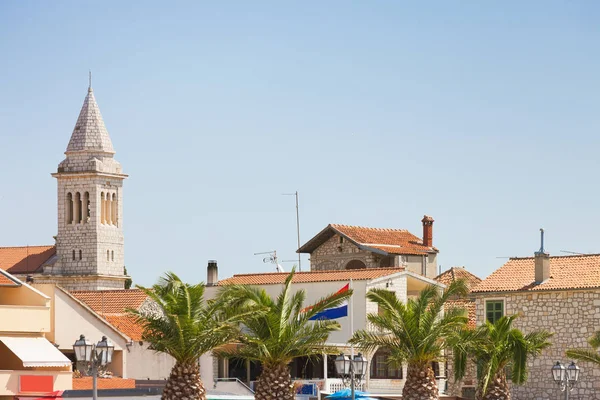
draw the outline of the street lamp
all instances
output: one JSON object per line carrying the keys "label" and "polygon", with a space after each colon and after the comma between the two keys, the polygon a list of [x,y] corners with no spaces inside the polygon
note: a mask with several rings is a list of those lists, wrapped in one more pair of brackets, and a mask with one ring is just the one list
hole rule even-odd
{"label": "street lamp", "polygon": [[93,400],[97,400],[97,383],[98,367],[103,366],[103,367],[112,362],[112,355],[114,351],[114,344],[103,335],[102,340],[95,345],[93,345],[91,341],[87,340],[84,335],[80,335],[80,339],[73,344],[75,355],[77,362],[88,364],[91,364],[92,369],[93,391]]}
{"label": "street lamp", "polygon": [[565,400],[569,400],[569,392],[572,391],[579,378],[580,368],[572,361],[570,365],[566,368],[558,360],[551,370],[554,381],[561,387],[561,391],[565,392]]}
{"label": "street lamp", "polygon": [[355,400],[355,387],[360,384],[367,371],[368,361],[361,353],[353,357],[345,355],[342,352],[335,360],[336,371],[341,378],[344,386],[350,386],[351,390],[351,398]]}

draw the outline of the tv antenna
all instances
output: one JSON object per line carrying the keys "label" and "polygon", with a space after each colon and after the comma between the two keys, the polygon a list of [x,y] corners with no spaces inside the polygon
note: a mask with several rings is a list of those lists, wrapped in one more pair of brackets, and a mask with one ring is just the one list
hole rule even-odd
{"label": "tv antenna", "polygon": [[560,250],[560,252],[565,253],[577,255],[585,255],[585,253],[569,251],[564,250]]}
{"label": "tv antenna", "polygon": [[[295,193],[284,193],[281,195],[291,196],[295,196],[296,210],[296,218],[297,238],[297,249],[299,249],[301,245],[300,242],[300,238],[299,217],[299,196],[298,191],[293,192]],[[302,271],[301,266],[301,255],[302,254],[298,253],[298,271],[300,272]]]}
{"label": "tv antenna", "polygon": [[263,258],[263,263],[270,263],[275,265],[276,267],[276,271],[279,272],[285,272],[283,268],[278,262],[278,260],[276,250],[271,251],[255,253],[253,254],[255,255],[269,255]]}

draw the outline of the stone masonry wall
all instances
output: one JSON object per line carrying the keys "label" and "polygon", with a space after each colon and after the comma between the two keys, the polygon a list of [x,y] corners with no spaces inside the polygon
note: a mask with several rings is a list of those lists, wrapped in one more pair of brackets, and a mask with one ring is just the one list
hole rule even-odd
{"label": "stone masonry wall", "polygon": [[381,259],[371,252],[359,249],[356,245],[344,239],[340,244],[340,236],[336,234],[316,249],[310,256],[311,270],[315,271],[332,270],[344,270],[349,261],[356,260],[362,261],[368,268],[376,268],[380,266]]}
{"label": "stone masonry wall", "polygon": [[[600,290],[588,291],[561,291],[530,293],[507,293],[492,297],[478,297],[476,301],[477,321],[479,326],[485,319],[485,299],[504,300],[506,315],[518,314],[522,316],[515,321],[515,326],[526,333],[543,328],[555,334],[550,340],[554,344],[536,358],[529,361],[529,378],[525,385],[512,387],[513,399],[554,400],[562,397],[558,387],[552,380],[550,370],[557,360],[566,363],[571,361],[566,358],[565,351],[570,348],[589,348],[587,340],[600,326]],[[600,399],[600,369],[584,362],[578,362],[581,369],[579,382],[570,395],[570,399]]]}
{"label": "stone masonry wall", "polygon": [[[58,276],[38,274],[33,274],[34,283],[39,284],[55,284],[68,291],[79,290],[115,290],[124,288],[124,284],[125,276],[121,279],[108,278],[89,276]],[[26,275],[14,275],[19,279],[25,282],[27,277]]]}
{"label": "stone masonry wall", "polygon": [[[57,246],[57,261],[52,272],[64,275],[74,274],[105,275],[122,276],[124,272],[124,240],[122,228],[122,215],[123,205],[122,179],[91,174],[58,176],[58,233],[56,242]],[[88,193],[90,204],[90,217],[78,223],[74,222],[69,223],[68,216],[69,212],[67,199],[70,192],[71,195]],[[102,224],[101,219],[101,193],[117,196],[117,219],[116,224]]]}

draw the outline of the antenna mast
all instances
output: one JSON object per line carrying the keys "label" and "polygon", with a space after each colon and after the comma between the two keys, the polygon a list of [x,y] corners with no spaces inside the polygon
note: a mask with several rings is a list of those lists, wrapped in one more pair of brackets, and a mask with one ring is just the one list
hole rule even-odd
{"label": "antenna mast", "polygon": [[[294,196],[295,196],[296,208],[296,217],[297,237],[297,249],[299,249],[301,245],[300,238],[299,217],[299,196],[298,191],[295,191],[295,193],[285,193],[281,195]],[[302,254],[298,253],[298,271],[300,272],[302,271],[301,264],[301,255]]]}

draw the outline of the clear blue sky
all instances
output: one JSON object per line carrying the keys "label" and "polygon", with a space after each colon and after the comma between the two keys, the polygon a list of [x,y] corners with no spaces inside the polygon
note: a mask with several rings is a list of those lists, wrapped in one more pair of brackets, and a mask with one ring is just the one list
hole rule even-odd
{"label": "clear blue sky", "polygon": [[50,175],[61,161],[87,89],[87,71],[92,68],[95,93],[119,159],[130,178],[125,182],[124,217],[127,266],[136,283],[151,285],[163,271],[173,270],[189,281],[204,280],[207,259],[218,259],[221,275],[273,269],[252,253],[276,249],[282,259],[295,259],[296,239],[294,199],[280,193],[300,191],[301,235],[303,243],[329,223],[405,228],[420,236],[423,213],[435,217],[434,238],[443,268],[462,264],[483,278],[504,262],[503,256],[529,256],[539,248],[539,227],[546,228],[548,251],[599,252],[600,86],[600,3],[593,1],[413,2],[389,1],[267,2],[127,1],[79,2],[4,1],[0,2],[0,149],[0,246],[50,244],[56,231],[56,182]]}

